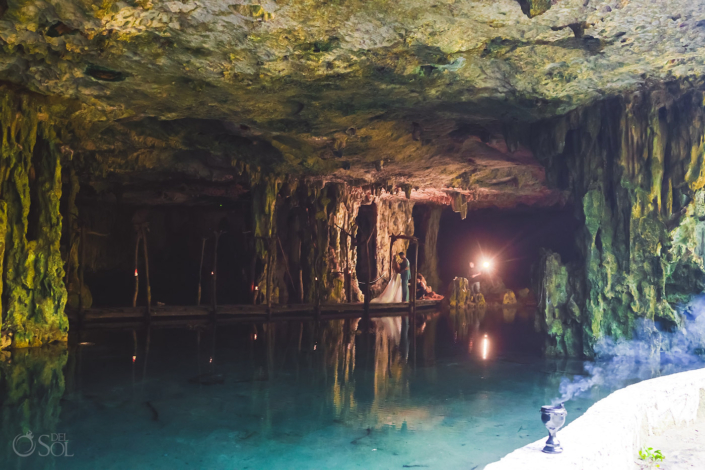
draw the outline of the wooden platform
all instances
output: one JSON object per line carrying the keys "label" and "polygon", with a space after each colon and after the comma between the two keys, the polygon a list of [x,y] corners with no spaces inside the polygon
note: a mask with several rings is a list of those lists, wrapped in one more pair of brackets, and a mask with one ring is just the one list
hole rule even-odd
{"label": "wooden platform", "polygon": [[[177,323],[182,324],[191,320],[206,320],[217,318],[218,322],[228,323],[235,322],[258,322],[272,320],[306,321],[320,318],[321,320],[360,317],[364,315],[364,303],[337,303],[333,304],[321,304],[319,318],[316,313],[314,304],[273,305],[270,318],[265,305],[218,305],[215,314],[210,306],[156,306],[151,308],[151,316],[147,316],[146,307],[89,308],[80,313],[76,310],[67,312],[70,321],[83,324],[130,323],[149,321],[157,323],[172,324]],[[409,315],[410,303],[394,303],[380,304],[372,303],[370,307],[370,317],[395,316]],[[416,311],[432,309],[439,306],[441,300],[417,300]]]}

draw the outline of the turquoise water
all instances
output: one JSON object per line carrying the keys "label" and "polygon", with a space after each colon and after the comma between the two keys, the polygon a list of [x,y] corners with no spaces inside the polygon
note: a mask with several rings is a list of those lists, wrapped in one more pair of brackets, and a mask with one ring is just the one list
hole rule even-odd
{"label": "turquoise water", "polygon": [[[15,352],[2,358],[0,448],[3,469],[67,468],[72,469],[352,469],[455,468],[478,469],[519,447],[545,436],[538,409],[556,397],[562,376],[582,373],[582,362],[539,358],[540,339],[533,331],[533,313],[513,310],[432,315],[418,328],[415,359],[413,344],[402,340],[402,319],[375,320],[367,334],[357,321],[344,320],[316,323],[285,323],[216,327],[87,332],[73,338],[69,346]],[[62,444],[53,448],[58,456],[40,456],[41,445],[28,457],[17,457],[12,447],[13,438],[30,430],[37,436],[55,433]],[[587,396],[567,403],[570,422],[610,390],[595,389]],[[192,383],[197,375],[214,384]]]}

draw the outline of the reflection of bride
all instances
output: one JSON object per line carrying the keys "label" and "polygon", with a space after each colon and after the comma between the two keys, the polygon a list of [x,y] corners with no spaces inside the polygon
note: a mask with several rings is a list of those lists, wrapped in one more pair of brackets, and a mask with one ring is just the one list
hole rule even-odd
{"label": "reflection of bride", "polygon": [[402,284],[401,275],[399,271],[399,265],[395,256],[394,264],[394,272],[390,281],[380,296],[372,300],[371,303],[402,303]]}

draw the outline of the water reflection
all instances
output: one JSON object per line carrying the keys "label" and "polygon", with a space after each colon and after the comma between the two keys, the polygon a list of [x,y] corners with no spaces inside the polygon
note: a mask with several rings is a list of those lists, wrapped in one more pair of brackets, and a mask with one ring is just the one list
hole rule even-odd
{"label": "water reflection", "polygon": [[[13,464],[13,468],[21,469],[38,468],[53,468],[53,462],[37,460],[35,455],[23,458],[18,457],[13,450],[13,442],[17,442],[19,452],[27,452],[31,449],[30,442],[34,442],[42,435],[49,435],[60,432],[58,427],[62,397],[67,387],[64,377],[64,371],[69,357],[66,344],[61,343],[38,349],[25,349],[8,352],[0,356],[0,403],[2,411],[0,415],[0,442],[3,449],[0,460]],[[27,439],[15,441],[15,437],[29,432],[34,434],[33,441]],[[69,367],[75,369],[75,359]]]}
{"label": "water reflection", "polygon": [[[64,394],[63,406],[47,413],[56,421],[50,428],[66,432],[76,444],[76,455],[69,464],[55,460],[59,468],[118,468],[246,468],[401,468],[405,465],[444,468],[472,467],[484,464],[544,433],[535,411],[546,395],[553,395],[566,366],[532,359],[526,348],[514,360],[505,354],[514,346],[528,344],[533,331],[532,316],[498,311],[461,311],[421,314],[414,323],[403,317],[375,318],[367,324],[359,319],[312,322],[288,322],[238,326],[194,325],[186,329],[165,330],[157,328],[108,332],[86,332],[80,341],[95,344],[72,349],[65,369],[32,349],[26,353],[66,380],[66,388],[57,388],[54,394]],[[16,425],[3,430],[3,442],[20,432]],[[10,394],[3,379],[0,397],[5,403]],[[28,392],[38,399],[48,393],[39,390]],[[30,409],[27,416],[38,420]]]}

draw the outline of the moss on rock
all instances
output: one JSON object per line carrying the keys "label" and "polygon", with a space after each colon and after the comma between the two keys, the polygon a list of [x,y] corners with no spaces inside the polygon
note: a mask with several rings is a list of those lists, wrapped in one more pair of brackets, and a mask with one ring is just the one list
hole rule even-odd
{"label": "moss on rock", "polygon": [[705,138],[705,111],[702,92],[658,88],[623,98],[608,100],[559,118],[532,126],[528,140],[547,168],[547,176],[553,184],[572,193],[585,227],[577,241],[581,257],[575,264],[565,267],[553,253],[544,258],[540,301],[543,326],[549,337],[546,351],[553,355],[591,356],[597,340],[606,335],[618,338],[631,337],[639,318],[658,319],[676,325],[681,321],[669,301],[677,301],[703,291],[703,253],[698,235],[704,232],[694,214],[703,211],[703,142]]}
{"label": "moss on rock", "polygon": [[2,190],[2,202],[0,206],[0,230],[4,235],[4,283],[2,296],[5,307],[3,329],[13,332],[13,348],[36,346],[58,340],[66,340],[69,323],[64,312],[67,295],[63,280],[64,270],[60,250],[62,216],[59,211],[59,202],[61,195],[61,169],[59,143],[45,103],[28,95],[18,95],[4,87],[0,91],[0,124],[2,128],[2,151],[0,169],[0,183]]}

